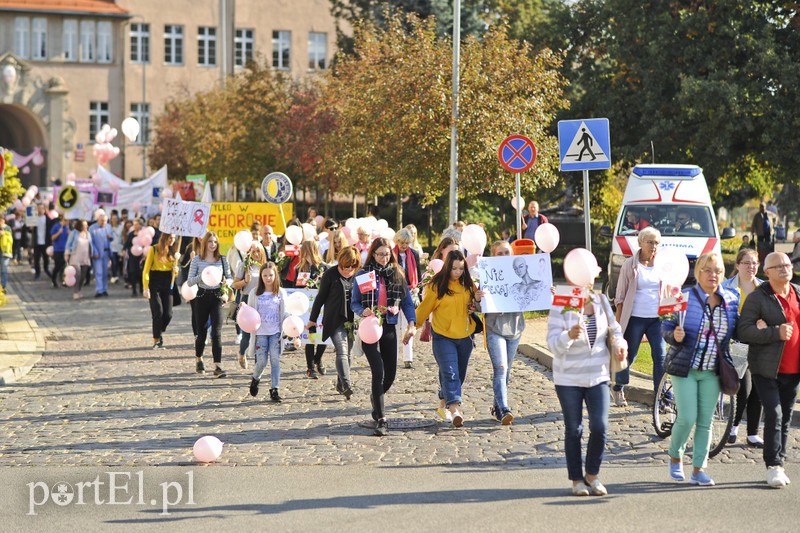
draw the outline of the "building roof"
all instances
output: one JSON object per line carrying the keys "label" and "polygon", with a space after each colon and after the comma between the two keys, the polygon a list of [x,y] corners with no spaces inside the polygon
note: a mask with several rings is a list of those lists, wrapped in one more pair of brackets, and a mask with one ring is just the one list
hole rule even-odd
{"label": "building roof", "polygon": [[127,10],[117,5],[114,0],[0,0],[0,11],[33,12],[41,12],[65,14],[90,14],[128,17],[129,13]]}

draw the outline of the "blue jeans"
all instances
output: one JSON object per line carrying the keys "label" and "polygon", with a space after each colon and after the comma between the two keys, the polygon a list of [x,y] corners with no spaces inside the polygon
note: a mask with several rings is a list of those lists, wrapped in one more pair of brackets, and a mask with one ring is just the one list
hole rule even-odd
{"label": "blue jeans", "polygon": [[100,254],[99,258],[93,260],[93,266],[96,282],[96,294],[107,293],[109,267],[110,255],[106,252]]}
{"label": "blue jeans", "polygon": [[587,446],[585,471],[587,475],[598,475],[602,461],[607,437],[607,426],[610,398],[608,390],[608,383],[606,382],[591,387],[565,386],[559,385],[555,386],[557,396],[561,405],[565,428],[565,450],[569,480],[574,481],[584,479],[581,451],[581,446],[583,431],[583,406],[585,402],[588,413],[590,433]]}
{"label": "blue jeans", "polygon": [[272,388],[278,388],[280,384],[280,351],[281,335],[279,331],[278,333],[271,335],[256,335],[255,347],[256,363],[253,374],[253,378],[260,380],[268,364],[271,366],[271,384]]}
{"label": "blue jeans", "polygon": [[713,415],[720,393],[719,376],[713,371],[699,371],[691,368],[687,377],[672,376],[672,381],[677,410],[677,418],[673,427],[671,437],[669,449],[669,455],[676,459],[682,458],[691,431],[694,426],[692,462],[694,468],[705,468],[711,443],[711,427]]}
{"label": "blue jeans", "polygon": [[499,412],[508,409],[507,386],[509,382],[511,368],[521,340],[521,336],[514,338],[507,338],[487,330],[486,335],[487,346],[489,354],[493,367],[493,381],[494,405]]}
{"label": "blue jeans", "polygon": [[11,257],[0,256],[0,285],[4,289],[7,287],[9,266],[11,259]]}
{"label": "blue jeans", "polygon": [[631,316],[624,334],[624,338],[628,344],[628,368],[617,373],[614,390],[622,390],[624,385],[629,384],[629,370],[636,358],[643,337],[646,333],[650,345],[653,364],[653,390],[656,390],[664,373],[665,344],[661,332],[661,322],[659,318],[643,318]]}
{"label": "blue jeans", "polygon": [[439,370],[439,381],[440,385],[439,398],[444,399],[447,406],[454,404],[460,404],[462,400],[462,386],[466,376],[469,360],[473,347],[472,338],[468,336],[461,339],[454,339],[444,336],[432,331],[432,348]]}

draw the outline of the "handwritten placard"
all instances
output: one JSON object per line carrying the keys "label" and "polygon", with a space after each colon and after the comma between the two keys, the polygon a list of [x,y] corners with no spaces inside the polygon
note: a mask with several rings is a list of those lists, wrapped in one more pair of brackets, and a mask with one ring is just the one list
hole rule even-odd
{"label": "handwritten placard", "polygon": [[189,202],[173,199],[165,199],[163,205],[161,221],[159,227],[160,232],[182,236],[202,237],[206,234],[210,213],[210,205],[197,202]]}
{"label": "handwritten placard", "polygon": [[552,301],[550,289],[552,285],[552,273],[549,253],[530,255],[483,257],[477,260],[477,269],[480,276],[480,287],[484,294],[481,303],[481,311],[485,313],[518,312],[550,309]]}

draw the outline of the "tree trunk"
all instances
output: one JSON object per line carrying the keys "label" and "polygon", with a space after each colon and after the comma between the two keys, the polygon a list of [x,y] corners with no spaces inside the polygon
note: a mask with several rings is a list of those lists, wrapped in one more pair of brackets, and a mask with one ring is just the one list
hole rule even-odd
{"label": "tree trunk", "polygon": [[398,232],[403,226],[403,209],[402,192],[401,187],[398,187],[396,194],[397,211],[396,226]]}
{"label": "tree trunk", "polygon": [[357,198],[356,193],[353,193],[352,204],[352,218],[357,218]]}
{"label": "tree trunk", "polygon": [[435,248],[434,244],[432,241],[432,237],[433,215],[433,205],[428,207],[428,220],[427,229],[428,247]]}

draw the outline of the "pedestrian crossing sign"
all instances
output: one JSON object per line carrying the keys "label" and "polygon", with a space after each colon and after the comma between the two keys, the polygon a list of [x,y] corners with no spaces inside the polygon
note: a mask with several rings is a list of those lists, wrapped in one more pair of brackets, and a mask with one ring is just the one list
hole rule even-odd
{"label": "pedestrian crossing sign", "polygon": [[609,121],[605,118],[598,119],[585,119],[558,121],[558,130],[560,158],[560,171],[570,171],[597,170],[610,168],[610,144]]}

